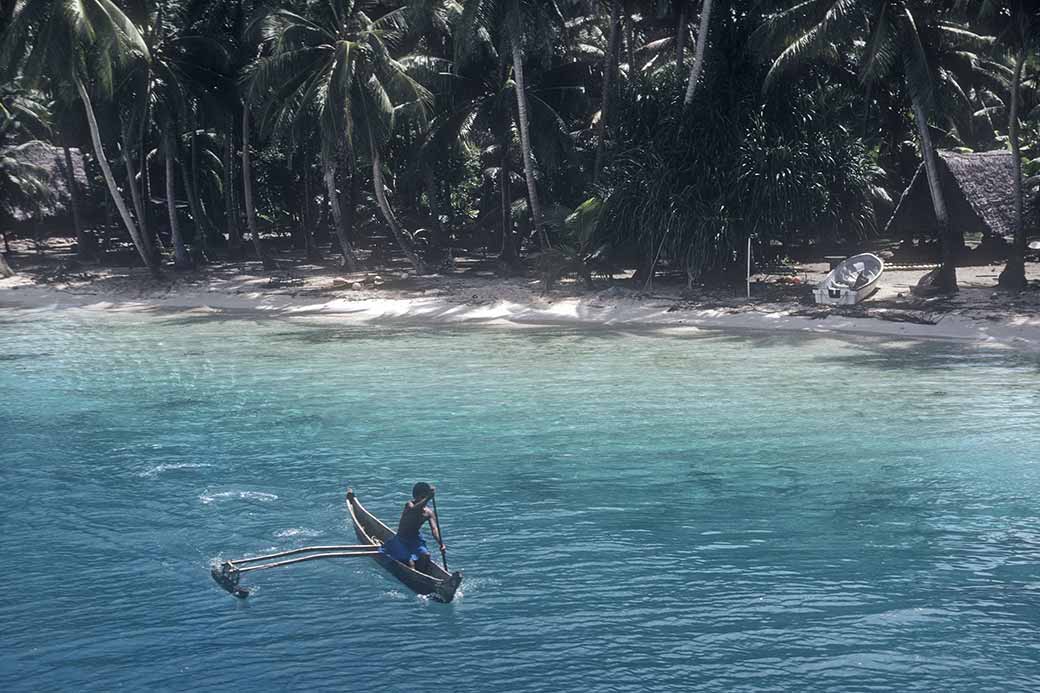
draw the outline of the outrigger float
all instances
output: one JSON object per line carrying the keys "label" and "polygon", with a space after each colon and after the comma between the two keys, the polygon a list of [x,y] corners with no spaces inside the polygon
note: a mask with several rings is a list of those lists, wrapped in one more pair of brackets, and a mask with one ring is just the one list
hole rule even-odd
{"label": "outrigger float", "polygon": [[[378,547],[374,548],[370,545],[333,545],[302,547],[297,549],[258,556],[225,561],[211,569],[211,575],[218,585],[236,597],[245,598],[249,596],[249,590],[239,584],[243,573],[285,566],[320,559],[378,555]],[[298,556],[294,558],[255,565],[245,565],[272,559],[283,558],[289,556]]]}

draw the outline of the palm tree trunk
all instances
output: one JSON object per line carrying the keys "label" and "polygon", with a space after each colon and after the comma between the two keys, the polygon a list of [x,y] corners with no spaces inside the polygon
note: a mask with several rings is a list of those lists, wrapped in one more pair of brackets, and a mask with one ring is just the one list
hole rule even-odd
{"label": "palm tree trunk", "polygon": [[349,175],[349,182],[347,188],[347,192],[343,207],[344,226],[348,233],[348,239],[359,239],[360,237],[355,226],[356,216],[356,209],[361,193],[361,177],[356,167],[356,162],[352,153],[346,161],[346,170]]}
{"label": "palm tree trunk", "polygon": [[611,81],[617,68],[618,54],[617,48],[618,34],[618,28],[622,0],[613,0],[611,4],[610,27],[608,37],[608,44],[603,66],[603,78],[599,119],[597,126],[597,141],[593,177],[594,184],[598,181],[602,160],[611,89]]}
{"label": "palm tree trunk", "polygon": [[192,268],[192,262],[186,247],[181,232],[176,207],[174,162],[176,147],[172,124],[167,124],[164,131],[165,151],[165,184],[167,208],[174,254],[174,267],[178,270],[187,270]]}
{"label": "palm tree trunk", "polygon": [[633,21],[631,13],[626,12],[624,19],[625,41],[626,48],[629,67],[629,73],[630,79],[634,79],[636,74],[635,43]]}
{"label": "palm tree trunk", "polygon": [[521,138],[521,148],[532,219],[543,249],[551,248],[544,225],[541,205],[538,196],[529,133],[528,107],[523,67],[523,55],[518,41],[514,40],[512,44],[512,54],[515,80],[518,111],[518,122]]}
{"label": "palm tree trunk", "polygon": [[[509,139],[508,134],[499,139],[501,150],[499,180],[500,190],[501,220],[502,227],[501,246],[499,256],[499,263],[509,269],[515,267],[518,259],[515,244],[513,238],[512,208],[510,174]],[[508,126],[505,132],[508,133]]]}
{"label": "palm tree trunk", "polygon": [[143,262],[154,272],[158,272],[158,264],[147,238],[142,236],[134,222],[119,191],[101,143],[100,133],[89,96],[81,80],[77,79],[76,86],[85,110],[91,137],[97,161],[101,169],[112,200]]}
{"label": "palm tree trunk", "polygon": [[83,223],[78,186],[70,150],[66,137],[63,133],[62,145],[65,162],[66,180],[70,197],[70,204],[77,243],[77,256],[81,259],[86,259],[93,255],[92,239],[86,235]]}
{"label": "palm tree trunk", "polygon": [[149,252],[158,255],[152,243],[152,238],[148,231],[145,214],[145,210],[134,166],[131,143],[132,138],[125,120],[121,128],[123,140],[123,157],[128,189],[129,189],[134,210],[136,216],[140,235]]}
{"label": "palm tree trunk", "polygon": [[194,224],[193,260],[197,263],[207,262],[208,248],[208,221],[203,210],[196,185],[197,169],[197,159],[195,145],[195,133],[193,129],[192,134],[190,160],[191,158],[191,166],[180,166],[182,183],[185,189],[190,211]]}
{"label": "palm tree trunk", "polygon": [[243,105],[242,112],[242,168],[244,201],[248,227],[251,234],[255,252],[265,270],[273,270],[277,267],[265,253],[259,233],[256,216],[251,169],[250,140],[250,120],[248,108]]}
{"label": "palm tree trunk", "polygon": [[920,139],[926,174],[941,242],[942,252],[942,260],[936,285],[938,289],[944,292],[952,293],[958,291],[956,275],[956,257],[957,247],[951,233],[947,208],[942,190],[940,174],[938,167],[937,156],[928,126],[925,109],[918,98],[913,98],[913,108]]}
{"label": "palm tree trunk", "polygon": [[226,122],[223,174],[224,172],[225,222],[227,228],[229,256],[235,259],[240,258],[241,248],[241,235],[239,225],[235,179],[235,158],[234,154],[235,132],[235,119],[229,114]]}
{"label": "palm tree trunk", "polygon": [[397,220],[388,202],[386,195],[380,156],[377,148],[369,136],[372,164],[373,186],[378,205],[398,244],[406,257],[413,266],[417,274],[425,273],[425,267],[415,251],[410,238],[404,232]]}
{"label": "palm tree trunk", "polygon": [[1019,290],[1026,288],[1025,268],[1024,261],[1026,242],[1023,215],[1024,210],[1022,173],[1019,128],[1020,93],[1023,69],[1027,53],[1024,47],[1017,54],[1011,89],[1011,102],[1009,126],[1009,142],[1011,147],[1014,170],[1014,202],[1015,220],[1014,239],[1011,252],[1005,268],[998,279],[998,284],[1003,287]]}
{"label": "palm tree trunk", "polygon": [[199,176],[199,164],[197,136],[199,127],[198,116],[193,116],[190,143],[190,169],[181,168],[191,174],[188,181],[189,191],[189,198],[194,206],[192,212],[193,216],[197,213],[196,222],[199,227],[198,237],[196,242],[200,249],[200,254],[204,257],[209,254],[209,246],[213,229],[213,224],[208,214],[200,193]]}
{"label": "palm tree trunk", "polygon": [[679,0],[679,9],[676,32],[676,63],[678,69],[682,69],[684,64],[686,43],[688,31],[688,10],[689,0]]}
{"label": "palm tree trunk", "polygon": [[323,161],[323,178],[326,189],[326,193],[342,255],[342,265],[350,272],[357,271],[357,259],[356,254],[349,239],[349,232],[344,222],[340,198],[336,188],[336,169],[334,157],[324,156]]}
{"label": "palm tree trunk", "polygon": [[712,0],[703,0],[703,4],[697,34],[694,59],[689,75],[686,93],[684,99],[684,109],[688,108],[692,102],[696,88],[703,66],[704,56],[707,40],[712,7]]}
{"label": "palm tree trunk", "polygon": [[439,203],[439,192],[433,169],[429,166],[423,165],[423,175],[427,198],[427,208],[437,230],[436,237],[432,239],[431,245],[440,251],[444,249],[445,243],[449,241],[447,231],[442,220],[441,209]]}
{"label": "palm tree trunk", "polygon": [[309,166],[304,166],[303,174],[304,190],[304,199],[301,214],[301,218],[303,225],[303,233],[305,248],[305,253],[308,260],[319,261],[323,260],[322,253],[318,247],[316,235],[317,219],[312,215],[313,209],[313,196],[311,186],[311,174]]}

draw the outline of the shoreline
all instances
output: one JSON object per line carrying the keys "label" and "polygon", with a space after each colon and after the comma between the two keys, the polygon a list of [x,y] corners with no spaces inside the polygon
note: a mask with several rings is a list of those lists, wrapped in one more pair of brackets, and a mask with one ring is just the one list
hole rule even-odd
{"label": "shoreline", "polygon": [[129,313],[184,313],[213,316],[248,312],[260,316],[362,325],[545,327],[577,327],[685,332],[704,331],[802,334],[846,338],[868,337],[899,341],[943,340],[983,347],[1040,352],[1040,315],[1006,311],[973,316],[970,310],[944,309],[933,312],[886,307],[871,310],[870,301],[851,310],[831,310],[790,300],[741,300],[691,301],[678,296],[652,294],[613,287],[600,291],[571,291],[542,296],[530,280],[453,281],[442,277],[426,278],[435,288],[408,290],[381,287],[345,288],[343,278],[333,278],[333,290],[298,287],[287,289],[271,288],[272,278],[238,274],[229,285],[205,276],[204,281],[126,284],[111,289],[90,284],[57,286],[41,284],[24,275],[0,281],[0,308],[30,311],[78,310]]}

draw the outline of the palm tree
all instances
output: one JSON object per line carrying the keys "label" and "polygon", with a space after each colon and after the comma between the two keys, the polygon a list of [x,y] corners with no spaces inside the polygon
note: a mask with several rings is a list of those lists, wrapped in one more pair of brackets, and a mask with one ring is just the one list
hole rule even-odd
{"label": "palm tree", "polygon": [[246,209],[247,222],[256,254],[261,261],[264,269],[276,269],[276,265],[264,250],[260,236],[256,215],[256,207],[253,192],[253,176],[251,166],[251,119],[249,110],[243,103],[242,114],[242,167],[244,202]]}
{"label": "palm tree", "polygon": [[684,65],[685,57],[686,42],[688,37],[688,14],[689,4],[688,0],[676,0],[677,10],[676,35],[675,37],[676,57],[676,63],[680,68]]}
{"label": "palm tree", "polygon": [[322,146],[323,175],[346,265],[356,264],[335,186],[336,163],[344,157],[351,161],[359,153],[367,154],[371,163],[373,190],[381,213],[403,254],[418,273],[425,270],[409,235],[403,230],[388,200],[383,164],[383,149],[393,131],[397,112],[418,105],[420,113],[430,94],[412,78],[391,49],[406,31],[405,8],[382,12],[379,3],[336,1],[309,7],[307,17],[288,10],[275,10],[261,21],[263,53],[248,70],[246,101],[260,110],[261,121],[273,130],[297,127],[300,119],[314,118],[319,126]]}
{"label": "palm tree", "polygon": [[1010,92],[1010,103],[1008,127],[1008,140],[1013,155],[1014,175],[1014,202],[1015,220],[1014,239],[1008,262],[998,278],[998,284],[1003,287],[1018,290],[1027,287],[1024,258],[1026,246],[1026,238],[1024,220],[1024,198],[1020,130],[1023,72],[1026,64],[1040,49],[1040,3],[1023,0],[982,0],[977,6],[978,18],[981,22],[993,24],[999,49],[1011,56],[1012,74],[1008,88]]}
{"label": "palm tree", "polygon": [[517,123],[520,135],[521,153],[532,221],[543,247],[548,248],[550,244],[544,221],[544,215],[537,185],[530,130],[530,111],[525,70],[525,60],[532,47],[549,48],[557,27],[563,23],[563,15],[556,0],[469,0],[464,6],[463,12],[454,28],[456,61],[461,63],[472,49],[468,46],[474,36],[487,35],[495,37],[499,55],[508,55],[516,85]]}
{"label": "palm tree", "polygon": [[222,56],[220,74],[228,83],[218,94],[214,94],[214,100],[205,99],[199,102],[208,106],[209,118],[216,125],[215,129],[221,144],[220,163],[221,182],[219,186],[223,196],[224,225],[227,233],[229,255],[236,259],[240,257],[242,240],[241,222],[243,202],[238,192],[245,187],[237,182],[240,163],[241,123],[242,96],[233,84],[256,58],[257,52],[251,26],[256,17],[258,3],[251,0],[195,0],[193,4],[201,6],[194,12],[196,33],[221,46]]}
{"label": "palm tree", "polygon": [[502,270],[510,272],[516,268],[518,258],[512,231],[512,183],[511,151],[513,143],[513,111],[515,107],[515,82],[508,78],[508,68],[494,55],[493,46],[484,46],[490,50],[479,59],[470,59],[452,66],[452,86],[446,90],[448,98],[440,113],[432,120],[419,148],[419,158],[424,169],[432,173],[440,163],[450,158],[455,147],[464,151],[481,151],[481,157],[491,164],[483,173],[497,181],[501,216],[501,243],[498,261]]}
{"label": "palm tree", "polygon": [[[227,66],[227,54],[219,42],[197,30],[205,10],[205,3],[187,3],[164,0],[153,4],[146,13],[144,36],[149,48],[150,60],[140,70],[139,79],[132,83],[139,93],[129,100],[137,107],[132,119],[139,123],[142,142],[153,123],[160,130],[168,214],[176,269],[191,269],[192,263],[180,226],[176,209],[176,163],[181,151],[181,131],[187,122],[193,119],[202,99],[214,101],[218,93],[230,85],[222,75]],[[194,194],[186,173],[188,166],[180,165],[185,183],[185,191],[197,230],[196,237],[202,235],[200,206]]]}
{"label": "palm tree", "polygon": [[622,0],[611,0],[608,39],[603,64],[602,89],[599,116],[596,131],[596,151],[593,172],[593,184],[598,180],[602,163],[604,142],[613,76],[617,70],[619,59],[619,53],[618,40]]}
{"label": "palm tree", "polygon": [[81,194],[73,166],[73,160],[71,152],[71,132],[81,132],[81,117],[74,113],[75,101],[64,95],[60,95],[55,101],[55,120],[65,163],[66,184],[70,194],[70,208],[77,241],[77,254],[80,259],[87,259],[93,257],[96,251],[96,239],[86,233],[83,216]]}
{"label": "palm tree", "polygon": [[156,272],[158,267],[149,239],[140,232],[118,188],[102,144],[101,135],[88,85],[103,98],[111,96],[116,75],[123,68],[136,61],[148,59],[148,50],[136,26],[111,0],[82,0],[72,3],[59,0],[28,0],[17,8],[4,37],[4,43],[0,51],[0,70],[14,74],[20,70],[30,84],[39,84],[46,78],[52,85],[72,87],[83,104],[97,161],[102,171],[109,193],[142,260]]}
{"label": "palm tree", "polygon": [[[544,249],[550,246],[544,223],[544,217],[537,189],[529,129],[530,120],[523,60],[522,34],[517,26],[511,36],[510,43],[515,83],[518,114],[517,120],[520,132],[521,150],[533,222]],[[519,1],[515,5],[519,11]]]}
{"label": "palm tree", "polygon": [[712,10],[712,0],[703,0],[703,2],[697,35],[694,60],[690,70],[684,101],[684,108],[688,108],[692,102],[702,69]]}
{"label": "palm tree", "polygon": [[947,207],[941,184],[934,142],[929,127],[929,115],[936,100],[936,73],[935,46],[925,40],[924,35],[937,36],[939,32],[930,30],[938,26],[940,15],[938,3],[927,0],[805,0],[774,16],[764,25],[762,34],[768,39],[780,39],[786,46],[774,60],[765,79],[765,90],[773,87],[785,72],[812,59],[831,55],[836,45],[865,41],[861,59],[861,80],[869,85],[889,76],[899,64],[908,86],[934,212],[942,243],[942,262],[934,285],[940,292],[957,292],[956,265],[957,239],[951,232]]}

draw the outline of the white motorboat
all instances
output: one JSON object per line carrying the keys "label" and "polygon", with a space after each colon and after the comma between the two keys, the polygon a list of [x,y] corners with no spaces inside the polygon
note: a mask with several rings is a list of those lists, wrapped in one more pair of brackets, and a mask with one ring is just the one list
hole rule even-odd
{"label": "white motorboat", "polygon": [[864,253],[847,258],[834,268],[821,283],[813,290],[816,304],[845,305],[854,305],[873,294],[878,289],[878,281],[884,270],[884,263],[881,258],[869,253]]}

